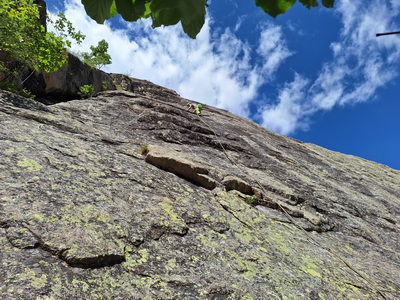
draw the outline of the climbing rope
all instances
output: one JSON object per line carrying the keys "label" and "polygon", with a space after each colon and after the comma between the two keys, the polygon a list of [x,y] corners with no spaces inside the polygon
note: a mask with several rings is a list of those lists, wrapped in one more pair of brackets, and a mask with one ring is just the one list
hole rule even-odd
{"label": "climbing rope", "polygon": [[[369,284],[371,288],[377,292],[384,300],[388,299],[386,295],[365,275],[356,270],[351,264],[338,254],[337,254],[330,249],[324,246],[307,232],[288,212],[279,202],[275,202],[281,210],[286,216],[293,225],[298,228],[303,232],[304,232],[308,239],[317,245],[317,246],[326,251],[334,258],[340,261],[348,267],[352,271]],[[207,123],[201,118],[203,117],[198,116],[201,122],[203,122],[214,134],[225,155],[230,162],[240,170],[247,176],[251,178],[260,187],[264,194],[268,193],[260,182],[241,167],[240,165],[230,158],[225,148],[219,140],[217,135],[213,128]]]}
{"label": "climbing rope", "polygon": [[[276,202],[278,206],[288,219],[293,225],[301,230],[307,237],[311,241],[316,245],[322,249],[326,251],[334,258],[341,262],[345,265],[352,271],[369,284],[371,288],[379,294],[382,298],[386,300],[388,299],[384,292],[379,289],[367,276],[363,274],[359,271],[354,268],[351,264],[338,254],[337,254],[331,249],[327,248],[315,239],[300,225],[296,221],[280,203]],[[228,160],[235,166],[240,170],[247,176],[251,178],[260,187],[264,194],[268,193],[265,189],[263,185],[255,178],[249,174],[238,164],[230,158],[225,148],[220,141],[216,133],[212,127],[207,123],[203,119],[203,117],[196,115],[200,121],[206,125],[213,133],[216,139]],[[166,103],[160,100],[152,98],[147,96],[141,95],[144,98],[170,106],[177,108],[176,106],[169,103]]]}

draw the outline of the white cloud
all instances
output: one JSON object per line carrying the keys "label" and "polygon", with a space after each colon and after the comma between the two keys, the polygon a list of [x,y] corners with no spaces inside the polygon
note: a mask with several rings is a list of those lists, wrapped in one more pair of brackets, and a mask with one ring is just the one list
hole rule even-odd
{"label": "white cloud", "polygon": [[[247,43],[237,38],[234,32],[229,29],[216,30],[214,35],[210,33],[210,21],[208,17],[202,30],[195,40],[188,38],[182,31],[179,25],[162,28],[152,29],[148,20],[131,23],[123,22],[120,30],[110,29],[110,24],[100,25],[87,17],[79,0],[70,0],[66,5],[65,15],[73,23],[75,27],[83,32],[87,37],[83,45],[72,47],[76,51],[88,51],[90,45],[96,45],[99,40],[106,39],[109,43],[109,53],[112,57],[113,62],[106,71],[118,73],[126,73],[132,77],[145,79],[175,90],[186,98],[219,107],[227,109],[236,114],[249,117],[248,104],[257,97],[260,87],[269,80],[286,58],[291,55],[285,44],[280,27],[269,23],[265,24],[264,29],[260,31],[259,44],[257,51],[253,51]],[[252,55],[258,55],[257,63],[252,60]]]}
{"label": "white cloud", "polygon": [[[323,110],[331,110],[336,106],[362,102],[374,97],[378,89],[384,86],[397,75],[396,67],[400,57],[400,36],[388,36],[376,38],[374,33],[398,30],[396,20],[400,14],[400,6],[397,1],[384,2],[377,0],[366,1],[360,0],[340,0],[334,10],[341,18],[341,27],[339,39],[331,43],[332,59],[324,63],[315,77],[305,78],[296,73],[292,82],[277,84],[276,77],[279,69],[289,56],[293,55],[294,51],[288,49],[282,27],[271,23],[264,23],[259,29],[256,42],[252,41],[252,47],[248,42],[238,38],[236,32],[246,20],[240,19],[234,29],[219,28],[211,32],[212,20],[208,17],[204,26],[196,40],[189,39],[182,31],[180,25],[163,28],[152,29],[149,20],[134,22],[121,22],[116,29],[108,23],[101,25],[87,17],[79,0],[68,0],[65,13],[77,29],[81,30],[87,37],[83,45],[72,47],[76,51],[88,51],[90,45],[95,45],[102,39],[109,41],[109,52],[114,62],[105,71],[127,74],[134,77],[148,80],[175,90],[186,98],[226,109],[243,116],[250,117],[249,103],[256,103],[259,108],[256,114],[260,119],[263,126],[283,134],[290,134],[300,129],[306,129],[309,121],[316,112]],[[275,92],[276,86],[283,86],[273,104],[260,104],[264,99],[260,96],[260,92],[267,82],[272,89],[271,94]]]}
{"label": "white cloud", "polygon": [[269,76],[273,74],[284,60],[292,54],[287,47],[285,41],[281,28],[277,26],[270,26],[261,32],[260,43],[257,51],[265,60],[263,67],[265,73]]}
{"label": "white cloud", "polygon": [[302,126],[300,122],[303,116],[308,113],[304,104],[303,101],[309,81],[300,75],[296,73],[293,81],[285,85],[278,96],[278,104],[274,105],[268,105],[262,108],[261,116],[262,122],[262,126],[266,127],[273,131],[284,133],[289,133]]}
{"label": "white cloud", "polygon": [[285,86],[278,99],[278,104],[271,106],[266,106],[261,113],[263,125],[283,134],[289,134],[306,127],[311,115],[320,110],[329,110],[338,105],[352,104],[366,101],[374,97],[378,89],[384,86],[397,75],[395,68],[399,63],[400,53],[400,36],[395,36],[376,38],[375,33],[395,30],[395,20],[400,16],[400,7],[395,0],[392,4],[380,1],[342,0],[337,3],[336,11],[341,15],[342,27],[339,40],[331,44],[333,59],[322,66],[321,70],[312,83],[308,86],[296,76],[293,82]]}

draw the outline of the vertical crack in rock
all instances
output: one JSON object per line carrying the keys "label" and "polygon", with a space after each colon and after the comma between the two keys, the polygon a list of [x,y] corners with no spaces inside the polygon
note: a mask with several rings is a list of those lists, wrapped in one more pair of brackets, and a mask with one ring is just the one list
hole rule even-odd
{"label": "vertical crack in rock", "polygon": [[[87,298],[88,293],[109,299],[172,299],[233,298],[237,299],[328,298],[333,295],[338,299],[379,299],[378,288],[387,295],[386,299],[400,299],[399,267],[398,263],[400,173],[385,166],[355,157],[334,152],[273,133],[252,122],[223,110],[204,105],[201,119],[184,108],[188,101],[170,91],[147,82],[120,77],[121,86],[135,93],[106,91],[91,99],[67,102],[45,106],[0,90],[0,248],[0,294],[12,299],[30,299],[40,297],[63,299]],[[357,273],[349,271],[343,263],[335,259],[317,245],[331,249],[341,257],[349,259],[354,269],[365,273],[372,285],[363,283]],[[288,224],[292,217],[304,230],[311,231],[316,243],[309,242],[304,231]],[[243,168],[245,175],[225,158],[221,144],[231,158]],[[145,159],[141,145],[150,145]]]}

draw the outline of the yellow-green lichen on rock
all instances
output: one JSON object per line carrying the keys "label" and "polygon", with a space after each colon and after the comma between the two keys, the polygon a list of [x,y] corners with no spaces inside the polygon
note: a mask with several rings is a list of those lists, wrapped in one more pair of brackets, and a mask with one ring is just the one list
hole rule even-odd
{"label": "yellow-green lichen on rock", "polygon": [[36,161],[32,159],[28,158],[24,158],[20,160],[19,160],[17,164],[18,166],[26,169],[29,171],[38,171],[42,169],[42,166]]}
{"label": "yellow-green lichen on rock", "polygon": [[48,106],[27,104],[20,97],[0,91],[2,130],[0,134],[0,237],[0,295],[5,299],[382,299],[398,299],[400,287],[398,257],[399,248],[400,172],[365,160],[337,153],[273,133],[245,119],[216,108],[204,106],[204,117],[200,118],[184,109],[187,100],[170,91],[147,82],[127,78],[133,91],[107,91],[85,101],[71,101]]}

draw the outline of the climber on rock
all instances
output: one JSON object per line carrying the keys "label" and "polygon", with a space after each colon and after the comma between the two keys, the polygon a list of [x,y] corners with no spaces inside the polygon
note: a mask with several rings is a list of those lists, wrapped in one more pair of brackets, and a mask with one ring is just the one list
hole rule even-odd
{"label": "climber on rock", "polygon": [[200,116],[201,116],[202,106],[202,104],[197,104],[197,105],[193,103],[189,103],[191,102],[187,103],[187,111],[191,111],[189,110],[194,109],[196,114]]}
{"label": "climber on rock", "polygon": [[196,108],[196,104],[190,102],[188,103],[187,104],[187,111],[191,111],[189,110],[193,109],[195,110]]}
{"label": "climber on rock", "polygon": [[195,110],[195,111],[198,116],[201,116],[202,106],[201,104],[197,104]]}

